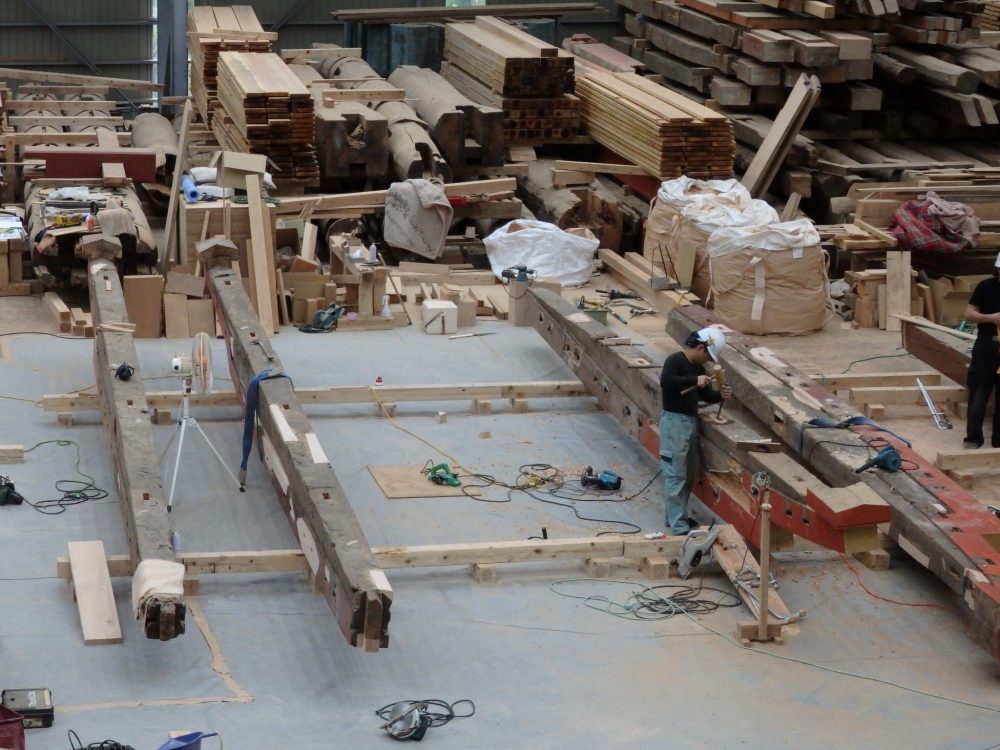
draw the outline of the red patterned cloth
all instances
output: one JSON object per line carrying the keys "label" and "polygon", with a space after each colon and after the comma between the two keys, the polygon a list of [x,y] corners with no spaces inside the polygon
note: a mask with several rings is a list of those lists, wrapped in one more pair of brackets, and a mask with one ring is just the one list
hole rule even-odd
{"label": "red patterned cloth", "polygon": [[955,253],[961,252],[973,246],[972,240],[955,233],[944,224],[939,217],[931,212],[931,200],[911,200],[903,204],[895,212],[888,231],[897,239],[900,249],[912,251]]}

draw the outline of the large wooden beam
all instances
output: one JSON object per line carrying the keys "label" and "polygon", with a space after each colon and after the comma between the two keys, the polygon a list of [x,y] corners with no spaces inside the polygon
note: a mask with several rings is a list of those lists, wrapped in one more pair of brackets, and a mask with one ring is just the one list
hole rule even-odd
{"label": "large wooden beam", "polygon": [[[345,636],[351,644],[372,652],[388,645],[388,621],[393,592],[370,547],[340,484],[320,445],[288,378],[273,377],[261,381],[258,390],[258,420],[257,441],[261,458],[288,519],[299,538],[318,589],[324,594]],[[284,370],[254,312],[239,274],[226,267],[209,271],[210,287],[227,343],[233,382],[244,403],[252,380],[263,373],[277,375]]]}
{"label": "large wooden beam", "polygon": [[[754,472],[765,471],[773,477],[774,505],[782,510],[773,514],[773,524],[783,529],[785,538],[790,532],[831,549],[850,552],[873,547],[877,523],[888,521],[889,515],[884,503],[876,496],[853,488],[850,492],[833,492],[787,456],[757,452],[771,449],[762,430],[730,408],[732,424],[721,426],[705,420],[701,425],[703,465],[724,466],[731,456],[742,467],[731,474],[735,482],[724,484],[716,475],[707,475],[697,488],[701,500],[755,543],[760,531],[755,522],[757,498],[753,497],[747,483]],[[548,291],[531,291],[537,306],[535,327],[593,393],[599,404],[619,421],[653,455],[659,457],[658,421],[662,411],[659,381],[660,363],[648,363],[648,354],[629,346],[604,346],[601,340],[615,335],[607,327],[580,314],[571,303]]]}
{"label": "large wooden beam", "polygon": [[22,81],[29,81],[50,84],[66,84],[96,86],[103,86],[131,90],[164,91],[164,85],[141,80],[113,78],[85,75],[34,71],[10,68],[0,68],[0,79]]}
{"label": "large wooden beam", "polygon": [[[890,534],[910,556],[937,576],[958,595],[972,622],[972,637],[995,657],[1000,658],[1000,566],[993,540],[1000,537],[1000,520],[984,508],[982,503],[900,439],[871,426],[857,426],[849,430],[812,427],[810,421],[819,417],[841,421],[857,415],[855,410],[799,370],[740,333],[730,332],[721,360],[737,400],[767,425],[813,471],[833,487],[847,486],[858,480],[857,470],[870,453],[864,438],[886,439],[916,469],[892,473],[873,469],[860,474],[862,480],[892,507]],[[682,341],[689,333],[718,322],[709,310],[696,306],[674,309],[668,320],[668,333]]]}
{"label": "large wooden beam", "polygon": [[[174,562],[170,525],[161,480],[159,461],[154,447],[148,407],[143,386],[143,375],[131,333],[120,328],[105,328],[111,324],[128,322],[123,292],[113,263],[97,259],[89,264],[90,301],[95,327],[95,369],[103,419],[115,469],[120,508],[124,519],[131,563],[135,569],[147,561]],[[143,629],[148,638],[169,640],[183,633],[186,607],[182,593],[154,587],[150,592],[133,592],[145,597]],[[134,375],[127,381],[115,377],[116,368],[125,361],[136,369]],[[142,581],[137,578],[133,586],[142,586]]]}

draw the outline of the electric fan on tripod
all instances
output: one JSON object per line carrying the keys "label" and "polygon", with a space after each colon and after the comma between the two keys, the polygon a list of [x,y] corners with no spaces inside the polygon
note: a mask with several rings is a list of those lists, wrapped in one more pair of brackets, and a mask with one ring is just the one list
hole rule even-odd
{"label": "electric fan on tripod", "polygon": [[160,457],[160,464],[177,438],[178,445],[169,486],[167,510],[171,510],[186,432],[189,427],[196,428],[223,468],[241,492],[246,491],[242,485],[226,463],[195,417],[190,415],[190,394],[193,392],[200,395],[211,392],[213,376],[210,338],[206,333],[200,332],[195,336],[191,355],[175,355],[171,361],[172,370],[182,379],[182,398],[180,415],[174,432]]}

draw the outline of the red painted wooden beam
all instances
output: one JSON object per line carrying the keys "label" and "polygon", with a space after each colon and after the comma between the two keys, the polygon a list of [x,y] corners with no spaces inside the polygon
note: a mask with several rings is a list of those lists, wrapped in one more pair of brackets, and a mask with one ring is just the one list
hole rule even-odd
{"label": "red painted wooden beam", "polygon": [[59,179],[100,179],[102,175],[102,163],[120,163],[124,165],[126,176],[137,182],[153,182],[156,178],[156,155],[152,149],[125,148],[119,149],[105,149],[90,147],[70,147],[38,146],[25,149],[23,159],[28,160],[45,160],[45,177]]}

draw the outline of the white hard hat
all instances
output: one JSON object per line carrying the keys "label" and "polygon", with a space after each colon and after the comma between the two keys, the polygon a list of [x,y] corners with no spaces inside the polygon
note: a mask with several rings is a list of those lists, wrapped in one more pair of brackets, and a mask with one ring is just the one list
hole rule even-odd
{"label": "white hard hat", "polygon": [[995,267],[1000,267],[1000,255],[999,253],[995,262]]}
{"label": "white hard hat", "polygon": [[697,335],[699,340],[705,345],[709,354],[714,361],[718,362],[722,350],[726,345],[726,338],[724,333],[718,328],[709,327],[700,330]]}

